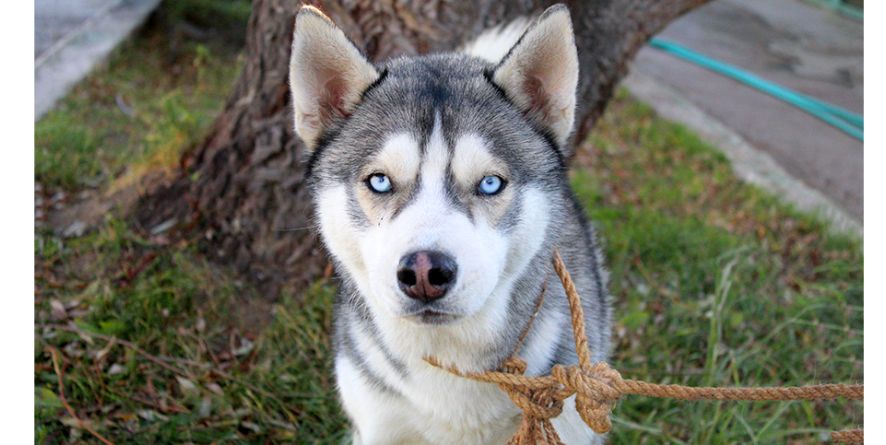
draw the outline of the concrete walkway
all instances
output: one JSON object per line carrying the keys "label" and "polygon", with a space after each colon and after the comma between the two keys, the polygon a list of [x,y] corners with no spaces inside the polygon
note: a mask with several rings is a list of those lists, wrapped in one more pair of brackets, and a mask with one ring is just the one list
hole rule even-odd
{"label": "concrete walkway", "polygon": [[[639,55],[625,84],[641,98],[661,110],[681,101],[707,117],[685,118],[671,110],[667,114],[670,119],[683,122],[703,134],[720,125],[728,132],[712,139],[731,139],[751,152],[744,152],[745,176],[756,176],[754,182],[772,189],[804,209],[820,209],[829,217],[861,227],[863,219],[863,144],[792,106],[731,80],[652,48],[644,48]],[[861,114],[863,109],[863,24],[798,0],[716,0],[673,23],[659,36],[752,72],[766,79]],[[809,188],[788,193],[786,189]],[[780,184],[773,188],[771,178]]]}
{"label": "concrete walkway", "polygon": [[140,25],[161,0],[35,0],[35,120],[44,114],[80,80],[100,62],[135,28]]}

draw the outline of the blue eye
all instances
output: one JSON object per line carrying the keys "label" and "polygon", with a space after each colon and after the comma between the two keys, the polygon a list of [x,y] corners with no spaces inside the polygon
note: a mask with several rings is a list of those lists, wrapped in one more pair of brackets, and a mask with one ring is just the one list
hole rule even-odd
{"label": "blue eye", "polygon": [[392,184],[389,178],[383,174],[377,173],[371,175],[367,180],[367,184],[370,189],[374,192],[380,194],[390,192],[392,189]]}
{"label": "blue eye", "polygon": [[503,188],[504,184],[504,180],[498,176],[489,175],[483,178],[478,185],[478,191],[480,194],[490,196],[495,195],[500,192]]}

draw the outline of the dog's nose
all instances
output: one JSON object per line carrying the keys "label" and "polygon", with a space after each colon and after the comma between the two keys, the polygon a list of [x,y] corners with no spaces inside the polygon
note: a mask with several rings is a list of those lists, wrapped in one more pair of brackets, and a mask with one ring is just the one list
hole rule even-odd
{"label": "dog's nose", "polygon": [[401,257],[397,272],[397,276],[399,287],[408,297],[425,302],[429,302],[443,297],[447,291],[455,282],[457,270],[457,265],[453,258],[443,253],[436,251],[418,251]]}

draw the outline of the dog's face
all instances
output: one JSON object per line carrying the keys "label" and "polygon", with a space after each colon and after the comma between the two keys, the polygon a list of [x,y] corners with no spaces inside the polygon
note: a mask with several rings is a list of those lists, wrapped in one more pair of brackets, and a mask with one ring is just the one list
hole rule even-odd
{"label": "dog's face", "polygon": [[551,205],[565,180],[562,147],[572,127],[578,66],[568,13],[563,7],[547,11],[530,29],[497,67],[477,59],[455,55],[397,59],[378,69],[368,63],[330,20],[310,7],[299,13],[293,45],[291,75],[296,131],[312,152],[309,168],[321,233],[330,252],[374,310],[419,323],[449,323],[503,305],[514,280],[543,247],[548,231]]}

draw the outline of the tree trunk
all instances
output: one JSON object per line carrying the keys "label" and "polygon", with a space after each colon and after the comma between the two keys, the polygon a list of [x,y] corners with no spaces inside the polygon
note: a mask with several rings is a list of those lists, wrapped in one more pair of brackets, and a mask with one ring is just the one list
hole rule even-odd
{"label": "tree trunk", "polygon": [[[298,2],[291,0],[254,0],[247,36],[247,63],[225,107],[203,144],[182,157],[182,173],[174,184],[145,196],[137,212],[138,221],[150,228],[169,220],[189,220],[202,240],[200,244],[209,256],[240,269],[272,295],[284,288],[295,292],[322,274],[327,261],[313,223],[313,214],[305,182],[304,146],[294,135],[287,77],[291,39]],[[331,17],[366,53],[371,60],[380,61],[393,56],[451,50],[489,26],[540,11],[553,2],[538,0],[423,1],[413,0],[342,0],[312,2]],[[576,131],[573,141],[582,142],[603,111],[636,51],[652,36],[672,20],[707,0],[576,0],[567,2],[572,14],[581,67]]]}

